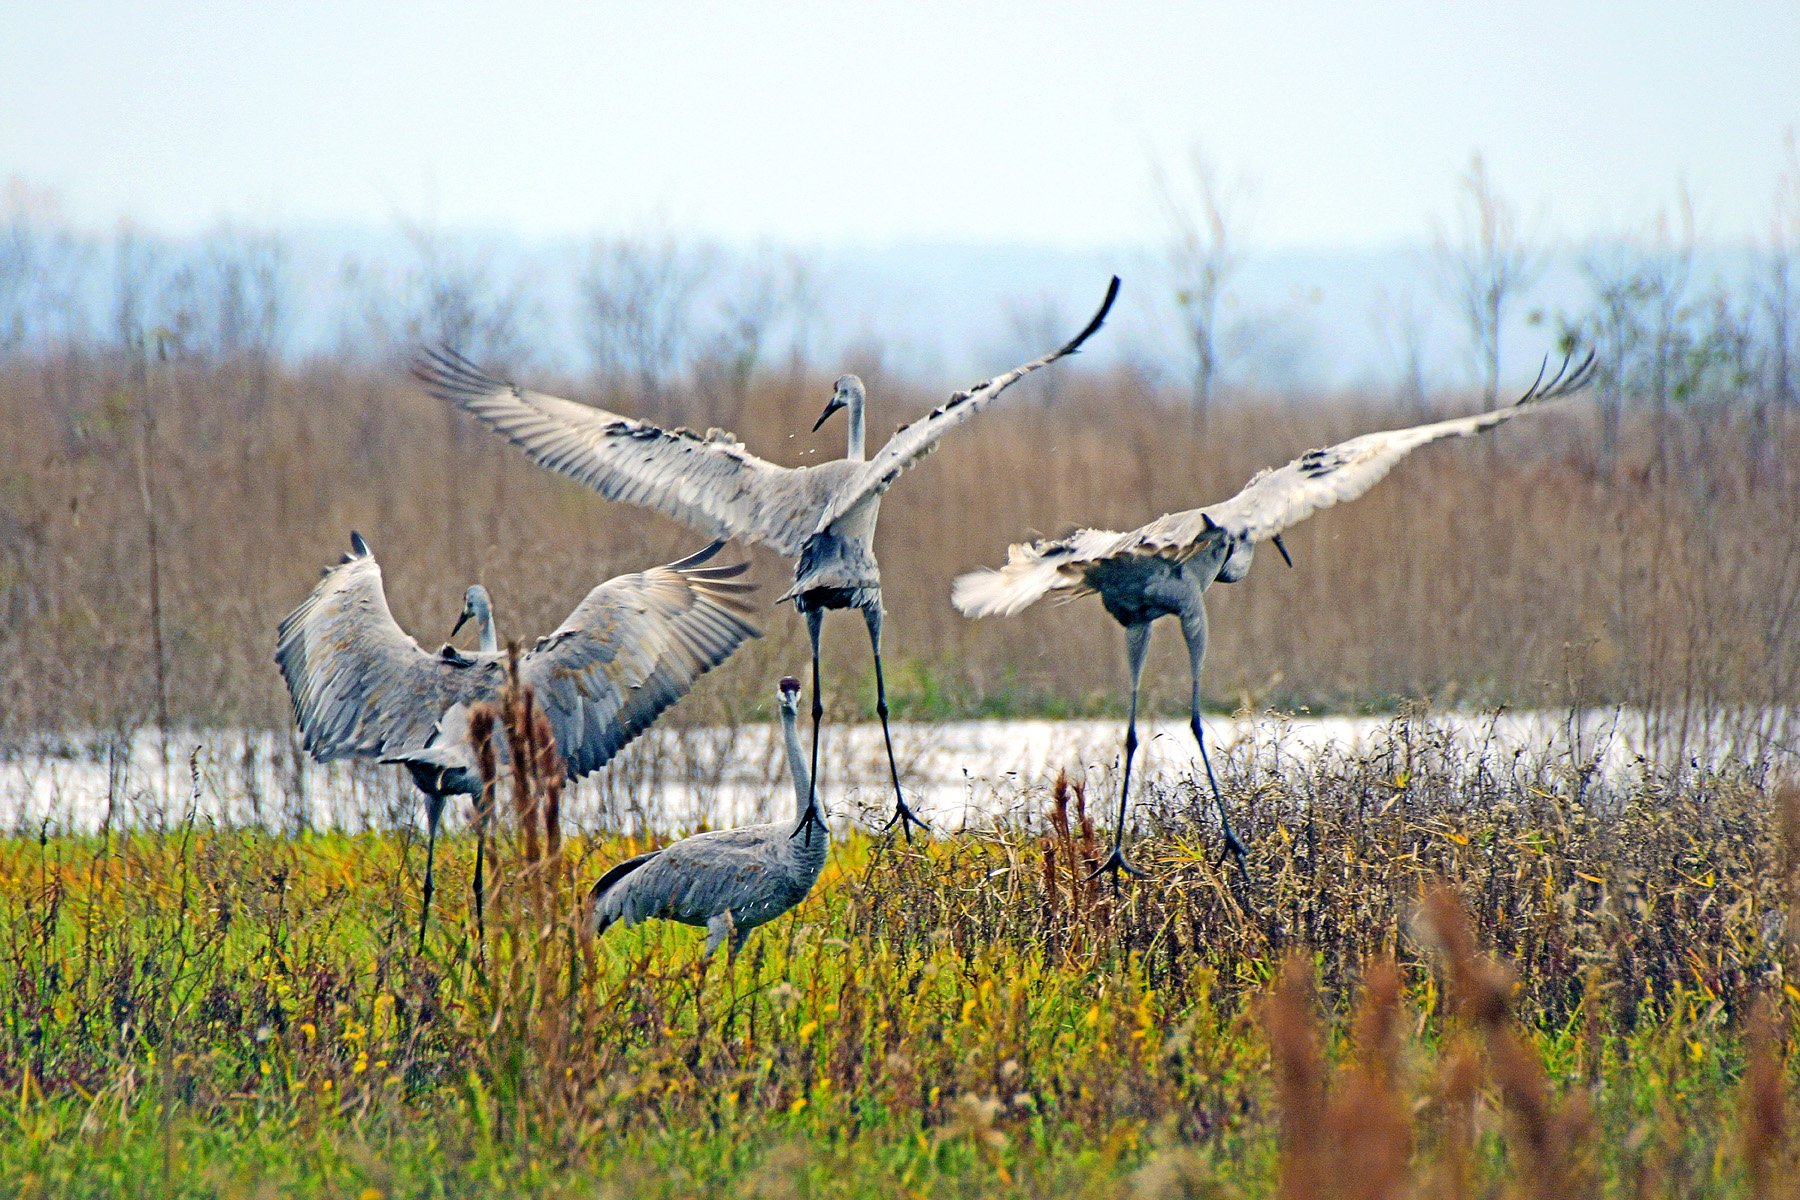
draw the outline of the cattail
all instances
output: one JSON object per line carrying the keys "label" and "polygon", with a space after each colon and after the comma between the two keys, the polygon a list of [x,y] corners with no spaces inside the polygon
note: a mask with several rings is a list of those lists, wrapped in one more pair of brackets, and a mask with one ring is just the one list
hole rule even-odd
{"label": "cattail", "polygon": [[542,811],[544,826],[546,855],[551,863],[553,873],[560,873],[561,840],[560,829],[560,801],[566,778],[566,769],[555,744],[553,731],[548,718],[540,708],[535,714],[532,731],[534,736],[537,779],[543,795]]}
{"label": "cattail", "polygon": [[1755,1002],[1748,1022],[1746,1064],[1740,1092],[1742,1116],[1742,1149],[1751,1195],[1759,1200],[1775,1194],[1778,1164],[1787,1124],[1784,1072],[1773,1023],[1766,1000],[1760,997]]}
{"label": "cattail", "polygon": [[1264,1018],[1270,1045],[1276,1101],[1279,1112],[1278,1194],[1288,1200],[1312,1200],[1326,1196],[1331,1157],[1325,1144],[1326,1112],[1326,1066],[1317,1020],[1311,967],[1300,955],[1290,955],[1284,962],[1277,984],[1264,1003]]}
{"label": "cattail", "polygon": [[1393,960],[1384,958],[1367,972],[1355,1021],[1357,1060],[1331,1098],[1327,1121],[1331,1158],[1341,1194],[1354,1200],[1394,1200],[1407,1194],[1408,1169],[1414,1141],[1410,1113],[1396,1086],[1399,1072],[1400,976]]}
{"label": "cattail", "polygon": [[1453,1009],[1481,1035],[1487,1054],[1489,1071],[1514,1122],[1518,1145],[1517,1157],[1524,1167],[1533,1195],[1545,1198],[1589,1194],[1579,1152],[1591,1128],[1591,1114],[1579,1094],[1559,1106],[1552,1097],[1547,1072],[1510,1017],[1514,978],[1507,969],[1476,952],[1474,929],[1449,888],[1438,886],[1428,892],[1423,907],[1423,922],[1442,953],[1449,974],[1449,994]]}
{"label": "cattail", "polygon": [[483,786],[482,798],[477,802],[484,810],[491,812],[498,774],[497,757],[494,739],[497,718],[493,707],[486,703],[477,703],[470,709],[469,724],[470,736]]}

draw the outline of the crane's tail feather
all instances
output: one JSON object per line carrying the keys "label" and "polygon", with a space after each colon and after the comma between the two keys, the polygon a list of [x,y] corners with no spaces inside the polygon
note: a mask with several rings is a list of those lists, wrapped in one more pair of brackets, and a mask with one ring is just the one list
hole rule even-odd
{"label": "crane's tail feather", "polygon": [[1030,606],[1047,593],[1063,585],[1058,563],[1043,556],[1032,546],[1016,545],[1010,549],[1007,564],[999,569],[984,568],[959,576],[952,583],[952,604],[965,615],[972,618],[1013,615]]}
{"label": "crane's tail feather", "polygon": [[597,937],[621,917],[619,911],[606,903],[609,895],[620,882],[661,853],[660,849],[629,858],[608,869],[592,887],[587,900],[586,925],[591,935]]}

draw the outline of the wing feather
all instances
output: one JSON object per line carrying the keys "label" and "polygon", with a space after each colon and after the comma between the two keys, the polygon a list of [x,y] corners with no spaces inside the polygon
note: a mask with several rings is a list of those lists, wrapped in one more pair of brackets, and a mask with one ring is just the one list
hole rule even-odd
{"label": "wing feather", "polygon": [[901,428],[867,463],[861,465],[847,486],[836,489],[816,523],[808,532],[821,532],[863,502],[886,491],[903,472],[931,450],[947,432],[965,422],[1021,378],[1078,351],[1082,344],[1101,327],[1118,293],[1120,280],[1114,275],[1101,306],[1081,332],[1058,349],[964,391],[957,392],[928,415]]}
{"label": "wing feather", "polygon": [[354,551],[328,571],[306,599],[279,624],[275,659],[288,688],[306,748],[323,762],[350,757],[376,757],[422,746],[443,711],[498,685],[498,662],[428,653],[399,627],[386,604],[379,565],[360,535],[352,534]]}
{"label": "wing feather", "polygon": [[1236,496],[1216,505],[1167,514],[1129,533],[1084,529],[1059,538],[1010,546],[1006,565],[997,569],[986,568],[960,576],[953,582],[952,603],[967,616],[1012,615],[1052,591],[1082,594],[1088,570],[1099,563],[1124,556],[1186,557],[1217,529],[1239,541],[1253,543],[1271,538],[1322,509],[1361,497],[1416,448],[1446,438],[1471,436],[1584,389],[1592,381],[1594,358],[1591,353],[1571,371],[1567,357],[1555,377],[1545,382],[1542,375],[1514,405],[1488,412],[1411,427],[1362,435],[1323,449],[1312,450],[1279,468],[1261,470]]}
{"label": "wing feather", "polygon": [[1521,414],[1539,410],[1548,402],[1576,394],[1592,381],[1594,359],[1591,354],[1570,372],[1568,360],[1547,385],[1541,379],[1514,404],[1486,412],[1417,426],[1362,435],[1323,449],[1311,450],[1279,468],[1260,471],[1238,494],[1216,505],[1166,515],[1130,534],[1111,553],[1179,554],[1196,546],[1207,533],[1208,519],[1239,541],[1254,543],[1268,539],[1324,509],[1361,497],[1415,449],[1439,440],[1472,436],[1493,428]]}
{"label": "wing feather", "polygon": [[715,430],[705,435],[676,430],[525,389],[487,374],[449,347],[422,351],[412,371],[432,395],[456,405],[510,439],[536,463],[588,486],[607,498],[653,509],[717,538],[733,537],[765,545],[785,555],[797,555],[816,522],[824,498],[806,477],[814,468],[784,468],[755,456],[728,434]]}
{"label": "wing feather", "polygon": [[664,710],[687,693],[702,674],[720,664],[745,641],[761,634],[749,621],[743,596],[754,588],[738,579],[748,565],[706,566],[724,543],[715,543],[703,551],[672,564],[614,578],[592,590],[561,625],[520,659],[520,678],[534,686],[571,777],[578,777],[600,768],[651,725]]}

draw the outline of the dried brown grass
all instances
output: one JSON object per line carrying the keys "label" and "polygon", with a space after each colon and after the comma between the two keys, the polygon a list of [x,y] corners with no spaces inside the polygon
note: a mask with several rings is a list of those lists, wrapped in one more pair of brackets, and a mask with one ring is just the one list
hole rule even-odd
{"label": "dried brown grass", "polygon": [[[157,683],[135,445],[149,409],[169,694],[175,720],[282,727],[287,705],[268,661],[270,630],[358,527],[381,555],[395,615],[428,644],[447,628],[461,587],[480,578],[496,592],[505,628],[526,635],[551,628],[599,579],[691,550],[697,536],[662,518],[608,503],[531,465],[395,375],[325,363],[276,376],[252,417],[231,395],[239,374],[194,363],[158,364],[142,379],[103,359],[8,364],[0,388],[0,667],[10,729],[138,726],[156,709]],[[1747,718],[1755,755],[1792,741],[1791,697],[1800,677],[1800,547],[1799,420],[1758,435],[1730,404],[1699,405],[1672,428],[1674,472],[1658,474],[1642,430],[1610,475],[1588,469],[1588,412],[1581,403],[1523,424],[1497,459],[1456,443],[1423,451],[1365,499],[1307,522],[1289,534],[1298,568],[1261,567],[1247,586],[1216,589],[1207,690],[1226,703],[1335,703],[1427,694],[1441,701],[1647,705],[1671,738],[1692,738]],[[881,541],[896,702],[904,713],[1117,706],[1123,687],[1119,633],[1095,603],[1043,607],[1014,620],[968,623],[947,604],[955,573],[1000,559],[1008,540],[1077,523],[1122,526],[1229,494],[1256,469],[1322,443],[1401,419],[1380,405],[1333,397],[1249,397],[1216,413],[1202,442],[1157,399],[1120,378],[1077,375],[1053,411],[1022,397],[962,431],[897,487],[884,510]],[[824,383],[798,373],[752,387],[738,428],[752,448],[785,463],[838,454],[837,430],[806,436]],[[673,717],[726,725],[751,708],[770,672],[804,657],[804,631],[790,613],[767,611],[768,638],[743,651]],[[868,675],[860,631],[827,623],[833,714],[858,711],[844,686]],[[889,387],[876,397],[875,432],[935,401],[930,392]],[[1179,654],[1152,654],[1151,703],[1184,700]],[[673,396],[666,403],[691,426],[709,423],[701,396]],[[758,551],[756,575],[772,597],[788,566]],[[1747,454],[1752,436],[1775,440],[1779,454]]]}

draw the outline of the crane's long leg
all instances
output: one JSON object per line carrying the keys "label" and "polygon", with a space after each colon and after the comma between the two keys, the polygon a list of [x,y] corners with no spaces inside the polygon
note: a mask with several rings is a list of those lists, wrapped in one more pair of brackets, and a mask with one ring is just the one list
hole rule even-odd
{"label": "crane's long leg", "polygon": [[882,610],[878,605],[862,608],[871,641],[877,689],[877,713],[880,720],[891,778],[896,798],[896,812],[883,828],[889,828],[897,821],[901,822],[906,839],[910,842],[910,827],[916,825],[926,831],[928,825],[916,816],[906,803],[901,791],[889,727],[889,710],[886,701],[881,652]]}
{"label": "crane's long leg", "polygon": [[1122,840],[1126,822],[1127,800],[1132,763],[1138,743],[1135,728],[1141,677],[1149,643],[1150,621],[1126,626],[1126,646],[1131,692],[1117,821],[1110,853],[1104,863],[1087,878],[1092,879],[1103,873],[1112,873],[1116,892],[1118,885],[1118,872],[1122,871],[1135,877],[1144,878],[1146,874],[1126,858],[1122,848]]}
{"label": "crane's long leg", "polygon": [[474,890],[474,907],[477,926],[478,943],[485,945],[484,907],[485,899],[484,857],[487,840],[487,822],[489,815],[489,792],[485,789],[476,798],[476,818],[477,850],[473,882]]}
{"label": "crane's long leg", "polygon": [[442,795],[428,795],[426,799],[428,830],[427,857],[422,890],[422,907],[418,938],[418,953],[423,954],[430,906],[434,895],[434,859],[435,843],[445,799]]}
{"label": "crane's long leg", "polygon": [[1202,607],[1196,617],[1184,619],[1182,626],[1190,657],[1191,685],[1191,729],[1198,745],[1203,764],[1219,815],[1225,847],[1224,852],[1234,856],[1241,877],[1248,884],[1247,855],[1246,848],[1233,829],[1207,752],[1201,718],[1201,701],[1200,680],[1206,647],[1207,627],[1205,613]]}
{"label": "crane's long leg", "polygon": [[808,845],[811,837],[811,818],[816,800],[820,729],[823,710],[820,673],[820,643],[823,615],[823,610],[813,609],[806,613],[812,656],[812,701],[811,705],[812,731],[808,801],[792,837],[804,834]]}

